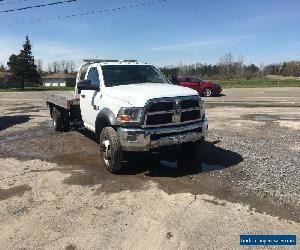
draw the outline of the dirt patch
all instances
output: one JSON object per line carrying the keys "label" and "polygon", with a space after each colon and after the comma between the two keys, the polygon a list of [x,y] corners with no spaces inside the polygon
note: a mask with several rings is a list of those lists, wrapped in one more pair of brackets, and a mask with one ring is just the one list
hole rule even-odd
{"label": "dirt patch", "polygon": [[8,199],[14,197],[21,197],[26,191],[30,191],[32,188],[28,185],[22,185],[18,186],[6,189],[0,189],[0,201]]}

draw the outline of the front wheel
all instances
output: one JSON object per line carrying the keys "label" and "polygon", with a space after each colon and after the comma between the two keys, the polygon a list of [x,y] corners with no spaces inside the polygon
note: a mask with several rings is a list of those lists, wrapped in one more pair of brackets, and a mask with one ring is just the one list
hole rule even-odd
{"label": "front wheel", "polygon": [[120,144],[118,133],[111,127],[104,127],[100,135],[100,151],[102,162],[104,166],[109,172],[114,173],[118,172],[121,168],[122,167],[123,155],[123,151]]}
{"label": "front wheel", "polygon": [[212,96],[212,90],[208,88],[206,88],[205,90],[204,88],[203,94],[205,97],[209,97]]}

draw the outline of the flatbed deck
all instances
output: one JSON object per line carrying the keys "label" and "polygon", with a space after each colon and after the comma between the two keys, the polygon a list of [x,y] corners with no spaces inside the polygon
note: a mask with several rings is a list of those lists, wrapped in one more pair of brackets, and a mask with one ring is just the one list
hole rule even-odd
{"label": "flatbed deck", "polygon": [[60,93],[56,93],[46,94],[44,97],[44,98],[49,105],[50,103],[63,108],[69,110],[71,106],[78,105],[79,105],[79,99],[75,99],[74,96],[74,92],[64,92]]}

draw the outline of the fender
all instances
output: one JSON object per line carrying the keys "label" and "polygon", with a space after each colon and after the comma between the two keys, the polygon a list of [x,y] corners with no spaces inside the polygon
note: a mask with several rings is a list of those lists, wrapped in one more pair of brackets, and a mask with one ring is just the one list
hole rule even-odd
{"label": "fender", "polygon": [[98,119],[99,120],[101,118],[105,120],[109,125],[114,126],[118,125],[116,118],[114,114],[111,110],[107,108],[103,108],[99,113],[96,118],[96,124]]}
{"label": "fender", "polygon": [[107,108],[103,108],[97,116],[96,118],[95,125],[95,131],[97,140],[99,143],[99,137],[101,133],[102,129],[108,125],[113,127],[117,125],[117,121],[115,116],[111,110]]}

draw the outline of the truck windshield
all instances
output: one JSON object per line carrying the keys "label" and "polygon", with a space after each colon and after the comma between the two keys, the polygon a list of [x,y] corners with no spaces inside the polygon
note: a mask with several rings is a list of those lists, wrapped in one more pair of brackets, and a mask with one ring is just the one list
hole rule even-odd
{"label": "truck windshield", "polygon": [[121,85],[135,84],[140,83],[164,83],[169,84],[169,82],[159,70],[152,66],[146,65],[104,65],[102,67],[103,75],[105,83],[105,86],[110,87]]}

